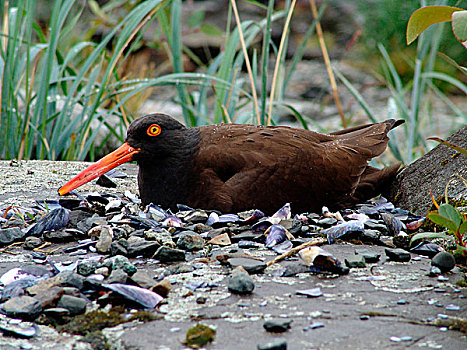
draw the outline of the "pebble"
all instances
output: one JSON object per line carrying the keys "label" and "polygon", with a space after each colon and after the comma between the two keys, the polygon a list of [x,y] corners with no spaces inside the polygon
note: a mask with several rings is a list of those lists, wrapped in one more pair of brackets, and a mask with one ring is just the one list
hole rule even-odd
{"label": "pebble", "polygon": [[98,252],[103,253],[108,253],[110,250],[113,238],[113,231],[110,226],[105,225],[107,226],[97,226],[93,228],[88,232],[89,236],[99,236],[98,241],[96,244],[96,248]]}
{"label": "pebble", "polygon": [[287,343],[286,339],[282,338],[277,338],[272,340],[263,342],[257,345],[257,350],[287,350]]}
{"label": "pebble", "polygon": [[137,268],[131,263],[127,257],[119,255],[105,259],[102,265],[103,266],[105,266],[112,270],[120,269],[126,272],[130,276],[136,272]]}
{"label": "pebble", "polygon": [[387,248],[386,247],[385,252],[389,260],[397,262],[406,262],[410,261],[411,257],[410,253],[407,252],[401,249],[393,249]]}
{"label": "pebble", "polygon": [[236,294],[250,294],[254,290],[255,286],[253,279],[246,273],[242,272],[234,275],[229,279],[228,284],[228,289],[231,293]]}
{"label": "pebble", "polygon": [[445,252],[440,252],[433,257],[431,262],[432,266],[436,266],[437,267],[443,272],[447,272],[453,269],[455,265],[455,259],[453,255],[449,253],[444,251]]}
{"label": "pebble", "polygon": [[325,327],[326,326],[322,323],[316,322],[314,322],[308,326],[310,327],[308,328],[312,329],[316,329]]}
{"label": "pebble", "polygon": [[25,235],[19,227],[12,227],[10,228],[1,229],[0,232],[0,245],[8,245],[18,240],[21,240]]}
{"label": "pebble", "polygon": [[296,293],[298,295],[304,295],[308,297],[319,297],[323,295],[323,294],[320,288],[319,287],[315,287],[317,288],[313,288],[304,290],[297,290]]}
{"label": "pebble", "polygon": [[33,236],[29,236],[25,238],[24,248],[30,250],[31,250],[38,247],[43,244],[43,242],[41,238]]}
{"label": "pebble", "polygon": [[63,295],[60,299],[57,305],[57,307],[62,308],[69,310],[71,315],[76,315],[84,313],[86,310],[87,305],[87,301],[81,298],[69,295]]}
{"label": "pebble", "polygon": [[153,258],[158,260],[164,263],[166,262],[170,262],[185,261],[186,257],[185,251],[183,250],[173,248],[166,246],[162,245],[156,252],[153,257]]}
{"label": "pebble", "polygon": [[195,232],[191,231],[184,231],[178,238],[177,243],[177,247],[183,250],[190,251],[203,249],[204,247],[205,242],[203,237],[199,234]]}
{"label": "pebble", "polygon": [[155,284],[154,286],[150,288],[150,290],[156,293],[165,298],[168,297],[170,291],[172,287],[171,284],[170,280],[168,278],[164,278],[164,279]]}
{"label": "pebble", "polygon": [[371,251],[367,249],[357,249],[355,252],[355,254],[360,255],[364,257],[366,263],[375,263],[379,261],[381,254],[376,253]]}
{"label": "pebble", "polygon": [[83,276],[88,276],[94,273],[96,269],[97,269],[99,264],[97,261],[86,259],[87,260],[82,260],[78,263],[77,270],[78,274],[82,275]]}
{"label": "pebble", "polygon": [[127,279],[128,279],[128,275],[124,270],[120,269],[115,269],[114,268],[107,279],[107,283],[111,284],[116,283],[122,283],[122,284],[126,283]]}
{"label": "pebble", "polygon": [[41,302],[35,298],[28,296],[17,296],[19,297],[14,297],[2,304],[0,304],[0,311],[6,315],[13,318],[18,318],[26,320],[35,319],[42,311]]}
{"label": "pebble", "polygon": [[214,237],[206,243],[222,246],[227,246],[232,244],[232,243],[228,234],[227,233],[223,233]]}
{"label": "pebble", "polygon": [[345,259],[345,263],[347,267],[352,268],[365,268],[366,266],[366,260],[364,256],[362,255],[354,255],[356,256],[351,256]]}
{"label": "pebble", "polygon": [[262,273],[266,267],[266,263],[263,262],[255,259],[243,258],[231,258],[227,260],[227,262],[232,268],[237,268],[235,267],[242,266],[248,273],[255,274]]}
{"label": "pebble", "polygon": [[291,328],[292,319],[275,319],[273,320],[269,320],[265,322],[264,322],[263,326],[266,331],[270,332],[281,333],[286,331]]}
{"label": "pebble", "polygon": [[155,253],[161,246],[158,242],[142,240],[142,241],[128,243],[127,252],[128,257],[134,257],[141,256],[146,258],[151,257],[155,254]]}
{"label": "pebble", "polygon": [[154,286],[155,286],[157,282],[146,272],[144,271],[138,271],[132,275],[130,279],[140,287],[149,289]]}

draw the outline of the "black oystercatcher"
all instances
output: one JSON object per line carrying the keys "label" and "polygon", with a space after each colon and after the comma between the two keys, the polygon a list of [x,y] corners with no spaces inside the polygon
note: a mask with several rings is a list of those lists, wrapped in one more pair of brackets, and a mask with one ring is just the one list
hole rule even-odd
{"label": "black oystercatcher", "polygon": [[388,120],[380,123],[364,125],[327,134],[281,126],[271,127],[247,125],[223,124],[188,128],[165,114],[152,114],[135,120],[129,127],[126,142],[120,147],[83,171],[58,190],[63,195],[123,163],[133,160],[139,164],[138,182],[140,194],[143,204],[155,203],[173,209],[179,202],[196,208],[215,209],[225,213],[241,211],[254,208],[260,209],[267,213],[272,213],[289,201],[296,212],[319,211],[323,205],[336,209],[351,205],[379,194],[396,175],[400,163],[380,170],[369,166],[367,162],[374,157],[379,155],[386,149],[388,141],[387,133],[404,121]]}

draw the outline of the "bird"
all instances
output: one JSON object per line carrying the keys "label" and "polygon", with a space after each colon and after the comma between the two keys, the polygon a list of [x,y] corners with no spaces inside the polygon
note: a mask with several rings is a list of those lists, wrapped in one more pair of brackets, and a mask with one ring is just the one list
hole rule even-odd
{"label": "bird", "polygon": [[397,163],[381,169],[370,166],[368,162],[386,149],[389,141],[388,132],[405,121],[390,119],[377,123],[362,125],[327,134],[285,126],[270,126],[239,124],[218,124],[195,127],[188,127],[162,112],[136,118],[129,126],[125,142],[117,149],[81,172],[58,190],[60,195],[64,195],[121,164],[135,160],[139,167],[138,182],[140,196],[143,206],[152,203],[175,210],[178,203],[194,208],[219,211],[223,213],[236,213],[256,208],[266,213],[273,213],[288,201],[297,212],[319,212],[323,206],[337,210],[349,207],[378,195],[387,188],[398,172],[401,164]]}

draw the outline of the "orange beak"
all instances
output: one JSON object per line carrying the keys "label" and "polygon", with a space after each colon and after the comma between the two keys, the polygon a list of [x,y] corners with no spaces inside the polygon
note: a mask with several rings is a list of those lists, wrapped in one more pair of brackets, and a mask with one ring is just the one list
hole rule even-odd
{"label": "orange beak", "polygon": [[59,195],[63,195],[92,180],[99,176],[124,163],[132,160],[133,155],[141,151],[139,149],[135,149],[125,142],[124,144],[114,151],[104,157],[81,172],[58,190]]}

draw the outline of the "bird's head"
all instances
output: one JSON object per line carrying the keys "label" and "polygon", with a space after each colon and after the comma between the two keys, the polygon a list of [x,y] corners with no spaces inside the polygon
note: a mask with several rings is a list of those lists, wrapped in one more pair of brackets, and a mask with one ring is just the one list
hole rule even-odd
{"label": "bird's head", "polygon": [[84,170],[68,182],[58,190],[59,195],[63,195],[90,181],[116,167],[126,162],[134,160],[139,162],[145,159],[157,159],[177,150],[175,145],[183,139],[183,131],[187,129],[180,123],[174,119],[164,114],[153,114],[138,118],[132,122],[127,132],[127,137],[122,146],[104,157]]}

